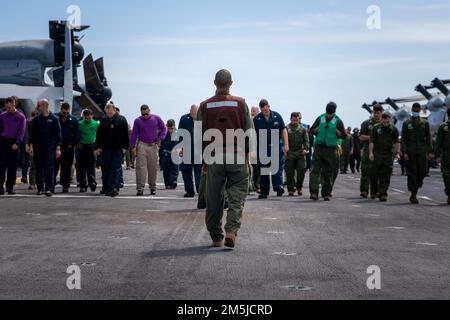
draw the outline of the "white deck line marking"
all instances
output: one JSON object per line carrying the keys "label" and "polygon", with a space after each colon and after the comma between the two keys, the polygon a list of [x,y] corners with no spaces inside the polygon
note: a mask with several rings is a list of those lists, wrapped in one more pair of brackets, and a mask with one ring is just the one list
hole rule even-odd
{"label": "white deck line marking", "polygon": [[286,256],[295,256],[298,254],[296,253],[292,253],[280,252],[276,252],[274,253],[273,254],[273,255]]}
{"label": "white deck line marking", "polygon": [[[11,198],[9,199],[17,198],[15,199],[26,198],[41,199],[46,200],[53,199],[112,199],[103,195],[90,195],[92,196],[86,195],[83,196],[79,195],[60,195],[56,194],[51,197],[47,198],[43,196],[41,196],[22,194],[24,195],[6,196],[1,197],[5,199]],[[171,197],[160,197],[154,196],[156,197],[149,196],[145,197],[127,196],[118,196],[114,199],[133,200],[156,200],[154,201],[163,200],[167,200],[174,201],[172,200],[188,201],[192,201],[196,198]]]}
{"label": "white deck line marking", "polygon": [[416,243],[416,245],[429,246],[438,246],[438,244],[432,243],[422,242],[424,243],[418,242],[420,243]]}
{"label": "white deck line marking", "polygon": [[418,196],[419,199],[421,199],[429,201],[434,201],[434,200],[426,196]]}
{"label": "white deck line marking", "polygon": [[144,221],[128,221],[128,224],[132,224],[139,225],[146,224],[146,222]]}

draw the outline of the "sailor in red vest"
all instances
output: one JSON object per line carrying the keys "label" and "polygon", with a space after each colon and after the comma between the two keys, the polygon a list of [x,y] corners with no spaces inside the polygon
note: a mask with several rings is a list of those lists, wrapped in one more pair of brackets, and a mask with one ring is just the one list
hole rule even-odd
{"label": "sailor in red vest", "polygon": [[[249,152],[253,150],[254,140],[252,132],[253,126],[248,107],[244,99],[230,95],[230,88],[233,83],[231,73],[226,70],[222,70],[217,73],[214,82],[217,88],[216,95],[201,104],[197,119],[202,122],[203,140],[212,142],[203,144],[203,160],[208,171],[207,180],[207,197],[206,224],[213,242],[213,247],[223,247],[234,248],[237,234],[241,226],[241,221],[248,190],[249,174],[247,165]],[[226,237],[222,228],[222,221],[224,209],[224,190],[228,196],[229,208],[225,227]],[[244,132],[252,134],[252,138],[246,139]],[[210,139],[211,135],[215,137]]]}

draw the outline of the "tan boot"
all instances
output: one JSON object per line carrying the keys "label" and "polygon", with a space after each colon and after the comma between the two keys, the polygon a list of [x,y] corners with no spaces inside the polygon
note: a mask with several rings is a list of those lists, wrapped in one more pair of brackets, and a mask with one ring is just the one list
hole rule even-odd
{"label": "tan boot", "polygon": [[231,233],[227,233],[226,235],[225,242],[225,246],[229,248],[235,248],[236,236],[235,234]]}
{"label": "tan boot", "polygon": [[222,248],[224,245],[222,241],[220,242],[213,242],[213,245],[212,243],[211,248]]}

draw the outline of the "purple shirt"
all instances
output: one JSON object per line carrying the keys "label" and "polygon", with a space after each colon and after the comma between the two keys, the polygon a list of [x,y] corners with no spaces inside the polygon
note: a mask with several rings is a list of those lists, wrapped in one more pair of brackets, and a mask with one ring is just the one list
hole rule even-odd
{"label": "purple shirt", "polygon": [[131,147],[134,148],[136,147],[138,141],[149,144],[154,144],[158,142],[158,140],[163,141],[165,140],[167,133],[167,129],[164,123],[160,117],[155,115],[152,115],[147,119],[141,116],[135,120],[131,136]]}
{"label": "purple shirt", "polygon": [[16,139],[16,144],[21,144],[24,138],[26,125],[26,118],[21,112],[17,111],[13,113],[9,112],[5,112],[0,115],[0,138],[12,139]]}

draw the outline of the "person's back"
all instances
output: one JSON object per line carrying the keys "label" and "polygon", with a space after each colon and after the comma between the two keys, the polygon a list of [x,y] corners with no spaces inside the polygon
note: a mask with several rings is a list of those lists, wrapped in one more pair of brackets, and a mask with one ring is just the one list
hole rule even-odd
{"label": "person's back", "polygon": [[[227,139],[227,131],[235,132],[239,130],[247,131],[252,128],[249,109],[243,98],[235,97],[230,94],[230,88],[233,82],[230,72],[226,70],[221,70],[216,75],[215,84],[217,88],[216,95],[202,103],[198,115],[198,120],[203,122],[203,135],[211,133],[211,129],[217,130],[221,133],[223,140],[222,146],[215,142],[215,151],[208,155],[204,155],[204,161],[207,168],[207,201],[206,222],[214,247],[222,247],[224,238],[226,247],[234,248],[237,234],[240,229],[243,209],[248,192],[249,173],[246,161],[249,150],[249,145],[243,135],[231,140]],[[225,226],[226,236],[224,234],[221,223],[224,209],[224,192],[225,188],[229,199],[229,208],[227,216],[227,222]],[[203,151],[210,149],[207,144],[203,144]]]}
{"label": "person's back", "polygon": [[211,129],[215,129],[219,130],[224,138],[223,143],[224,149],[224,153],[229,152],[238,152],[236,151],[244,152],[244,150],[236,150],[240,147],[236,143],[235,139],[231,140],[227,139],[227,130],[237,130],[241,129],[245,131],[245,108],[248,108],[243,98],[237,97],[227,94],[218,94],[200,104],[200,112],[207,117],[203,117],[203,127],[204,131]]}

